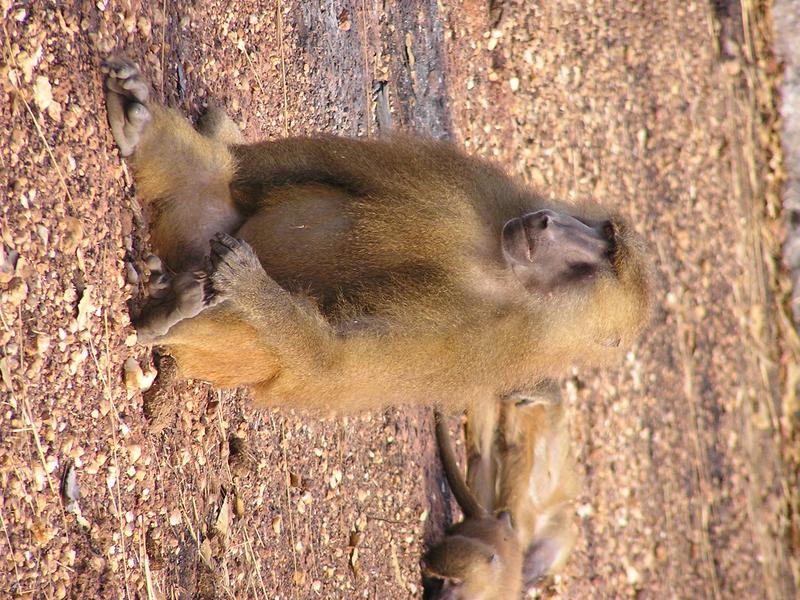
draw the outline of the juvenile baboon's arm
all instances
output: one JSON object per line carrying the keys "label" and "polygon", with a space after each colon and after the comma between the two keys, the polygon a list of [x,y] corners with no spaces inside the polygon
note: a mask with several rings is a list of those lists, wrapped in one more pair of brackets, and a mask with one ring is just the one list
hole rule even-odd
{"label": "juvenile baboon's arm", "polygon": [[[480,504],[490,511],[496,509],[497,491],[498,461],[497,435],[500,424],[499,414],[502,406],[504,414],[514,406],[520,408],[535,405],[556,405],[562,400],[557,382],[548,380],[530,389],[513,392],[502,397],[499,402],[481,403],[468,409],[465,442],[468,462],[467,483]],[[522,463],[529,457],[523,456],[527,449],[522,439],[525,433],[517,428],[516,421],[505,419],[504,453],[507,462],[514,464]]]}
{"label": "juvenile baboon's arm", "polygon": [[[388,318],[354,325],[350,322],[330,323],[315,306],[301,296],[289,292],[268,275],[249,245],[226,234],[217,234],[211,242],[211,271],[209,275],[214,294],[218,295],[228,319],[245,323],[253,330],[252,343],[273,349],[281,365],[279,376],[265,379],[255,386],[256,398],[262,395],[274,405],[300,399],[307,404],[312,401],[323,408],[333,402],[342,407],[354,407],[396,405],[416,401],[423,393],[433,402],[447,407],[459,400],[490,396],[492,392],[465,379],[480,367],[469,362],[473,355],[465,355],[460,345],[441,345],[441,332],[453,327],[452,323],[441,321],[435,335],[413,334],[394,328]],[[227,337],[222,324],[219,339]]]}
{"label": "juvenile baboon's arm", "polygon": [[570,446],[569,430],[559,387],[555,381],[547,380],[529,392],[512,394],[512,402],[502,405],[499,446],[501,458],[498,479],[498,506],[509,510],[525,553],[523,576],[526,587],[533,587],[547,574],[556,571],[568,557],[576,538],[573,502],[580,491],[575,462]]}
{"label": "juvenile baboon's arm", "polygon": [[[563,425],[561,421],[563,412],[561,390],[556,380],[546,380],[530,390],[516,392],[509,395],[501,409],[498,446],[501,465],[498,481],[498,508],[509,508],[516,518],[532,507],[529,495],[532,474],[537,480],[537,493],[546,497],[552,491],[540,488],[551,486],[561,475],[562,460],[561,456],[568,448],[568,436],[550,439]],[[557,441],[558,457],[554,466],[550,464],[553,441]],[[540,453],[546,448],[544,455],[537,454],[537,444]],[[549,471],[553,466],[559,471],[553,473]],[[542,442],[551,442],[546,446],[541,446]],[[536,476],[541,470],[541,477]]]}

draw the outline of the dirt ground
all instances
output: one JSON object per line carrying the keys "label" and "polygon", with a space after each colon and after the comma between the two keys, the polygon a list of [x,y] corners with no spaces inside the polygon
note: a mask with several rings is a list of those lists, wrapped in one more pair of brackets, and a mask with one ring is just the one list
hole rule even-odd
{"label": "dirt ground", "polygon": [[660,293],[653,324],[619,367],[599,373],[576,371],[564,382],[585,486],[580,500],[581,538],[567,568],[542,595],[569,598],[794,598],[800,581],[800,519],[798,515],[798,338],[790,316],[788,281],[779,261],[783,231],[777,108],[781,68],[773,56],[769,2],[521,0],[476,1],[121,1],[0,2],[2,21],[0,72],[0,349],[0,596],[16,598],[421,598],[418,557],[456,513],[443,491],[429,411],[420,409],[324,420],[248,407],[246,391],[216,391],[199,382],[179,383],[156,397],[137,388],[154,374],[151,352],[137,343],[129,316],[143,301],[147,229],[129,172],[115,149],[106,123],[99,62],[114,50],[138,59],[160,98],[194,118],[212,99],[227,105],[250,139],[320,131],[349,135],[376,135],[381,107],[389,106],[395,126],[455,140],[470,151],[493,159],[553,196],[577,200],[595,197],[634,218],[656,260]]}

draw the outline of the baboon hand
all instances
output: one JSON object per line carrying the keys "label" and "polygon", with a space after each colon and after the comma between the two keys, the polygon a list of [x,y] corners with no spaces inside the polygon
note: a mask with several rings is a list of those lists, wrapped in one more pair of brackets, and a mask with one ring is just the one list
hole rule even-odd
{"label": "baboon hand", "polygon": [[220,300],[214,293],[206,271],[202,270],[173,274],[167,270],[158,256],[150,255],[147,259],[146,263],[150,273],[150,278],[148,282],[148,290],[151,300],[159,300],[174,301],[175,309],[184,319],[195,315],[203,309],[217,304]]}
{"label": "baboon hand", "polygon": [[250,245],[227,234],[219,232],[210,240],[210,255],[211,269],[209,277],[211,288],[210,293],[221,299],[225,299],[242,292],[245,286],[267,278],[259,259]]}
{"label": "baboon hand", "polygon": [[198,314],[203,310],[219,303],[223,299],[213,292],[213,288],[210,283],[208,274],[202,270],[177,274],[173,281],[173,288],[176,300],[176,310],[182,318],[189,318]]}

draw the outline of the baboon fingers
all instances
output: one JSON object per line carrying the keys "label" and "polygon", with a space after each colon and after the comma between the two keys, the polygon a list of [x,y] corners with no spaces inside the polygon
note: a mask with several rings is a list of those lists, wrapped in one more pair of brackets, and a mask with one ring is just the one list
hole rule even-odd
{"label": "baboon fingers", "polygon": [[212,306],[222,301],[224,297],[215,287],[212,278],[206,277],[203,282],[203,302],[208,307]]}
{"label": "baboon fingers", "polygon": [[219,232],[210,240],[210,260],[213,269],[217,269],[225,262],[230,269],[241,270],[251,268],[260,268],[260,263],[257,256],[251,246],[242,240],[237,239],[227,233]]}
{"label": "baboon fingers", "polygon": [[108,76],[105,81],[105,85],[107,90],[124,98],[128,98],[128,91],[123,86],[123,80],[117,79],[112,76]]}
{"label": "baboon fingers", "polygon": [[149,99],[149,87],[147,83],[143,78],[137,66],[126,66],[120,69],[110,70],[107,74],[105,81],[106,88],[133,101],[144,103]]}
{"label": "baboon fingers", "polygon": [[248,282],[259,274],[266,275],[258,258],[251,246],[245,242],[223,232],[218,232],[210,241],[210,254],[209,258],[211,265],[210,279],[214,290],[217,295],[229,295],[232,289],[239,284]]}
{"label": "baboon fingers", "polygon": [[243,243],[225,232],[218,232],[210,241],[212,251],[222,251],[223,254],[226,251],[233,251]]}
{"label": "baboon fingers", "polygon": [[131,102],[146,103],[150,95],[150,89],[145,81],[138,74],[130,79],[120,79],[109,75],[106,79],[106,89],[119,95]]}
{"label": "baboon fingers", "polygon": [[129,94],[139,102],[143,103],[147,101],[149,97],[149,86],[138,72],[134,75],[121,80],[122,86]]}
{"label": "baboon fingers", "polygon": [[166,272],[162,262],[159,256],[151,255],[146,258],[145,264],[150,273],[149,279],[147,285],[148,293],[151,298],[164,298],[170,290],[172,278],[170,274]]}

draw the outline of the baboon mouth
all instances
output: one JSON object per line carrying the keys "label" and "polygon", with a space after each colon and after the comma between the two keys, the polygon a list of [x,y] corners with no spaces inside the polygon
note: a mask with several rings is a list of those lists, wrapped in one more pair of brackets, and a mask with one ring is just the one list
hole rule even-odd
{"label": "baboon mouth", "polygon": [[607,221],[603,227],[603,234],[608,243],[607,258],[610,264],[613,268],[621,245],[619,241],[619,234],[617,226],[611,221]]}

